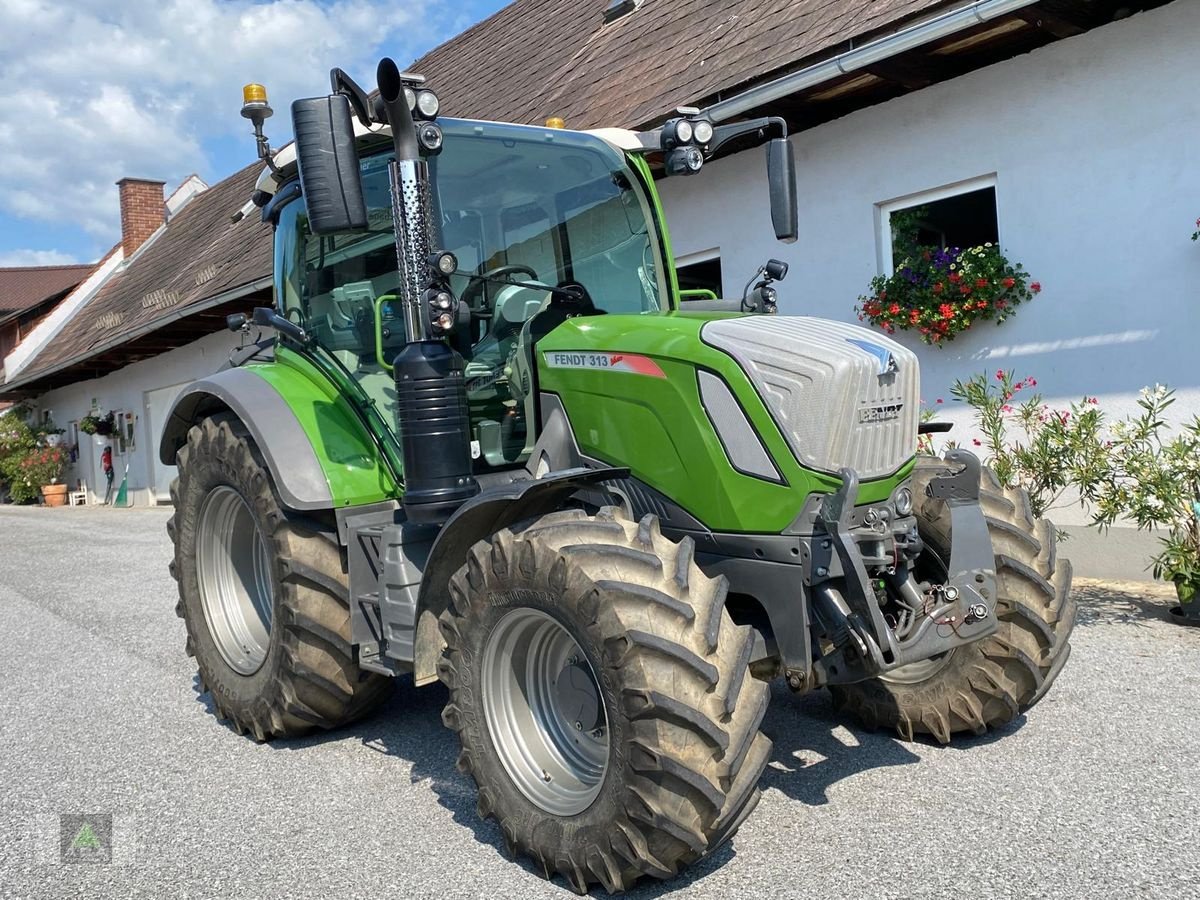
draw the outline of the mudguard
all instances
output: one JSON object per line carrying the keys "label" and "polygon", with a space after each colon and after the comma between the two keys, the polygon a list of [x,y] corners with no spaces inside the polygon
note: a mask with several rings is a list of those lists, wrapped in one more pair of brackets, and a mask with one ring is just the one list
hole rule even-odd
{"label": "mudguard", "polygon": [[488,488],[460,507],[441,529],[431,548],[420,586],[416,627],[414,670],[415,683],[419,685],[436,679],[436,663],[441,654],[442,642],[437,627],[437,617],[445,607],[447,586],[452,575],[465,561],[471,545],[507,526],[563,508],[563,500],[578,491],[596,487],[600,482],[628,477],[630,470],[621,468],[580,468],[555,472],[538,479],[524,478]]}
{"label": "mudguard", "polygon": [[246,427],[266,462],[283,505],[300,512],[376,502],[400,495],[398,487],[378,461],[378,453],[364,426],[334,388],[295,366],[271,363],[230,368],[192,384],[178,397],[163,432],[158,455],[163,464],[174,465],[177,452],[186,441],[189,429],[205,416],[228,411],[237,416]]}

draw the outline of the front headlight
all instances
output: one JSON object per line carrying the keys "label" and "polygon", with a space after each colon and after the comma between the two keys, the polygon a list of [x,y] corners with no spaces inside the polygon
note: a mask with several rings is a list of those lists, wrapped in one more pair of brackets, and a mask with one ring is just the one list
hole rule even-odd
{"label": "front headlight", "polygon": [[902,516],[906,516],[912,513],[913,509],[913,496],[911,490],[907,487],[902,487],[895,493],[895,508],[898,515]]}

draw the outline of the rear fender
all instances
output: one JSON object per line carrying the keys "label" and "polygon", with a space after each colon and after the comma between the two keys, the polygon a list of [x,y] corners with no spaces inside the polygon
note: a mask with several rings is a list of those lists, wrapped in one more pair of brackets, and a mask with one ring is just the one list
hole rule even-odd
{"label": "rear fender", "polygon": [[173,465],[191,427],[206,416],[229,411],[243,423],[266,462],[283,506],[300,512],[375,502],[397,496],[399,491],[382,465],[369,433],[332,387],[325,388],[294,367],[272,364],[231,368],[192,384],[177,399],[165,427],[159,448],[159,458],[165,465]]}

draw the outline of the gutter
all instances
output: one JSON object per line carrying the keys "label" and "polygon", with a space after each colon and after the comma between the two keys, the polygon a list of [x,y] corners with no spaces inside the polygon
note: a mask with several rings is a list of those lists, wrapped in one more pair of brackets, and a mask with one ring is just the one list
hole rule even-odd
{"label": "gutter", "polygon": [[249,283],[226,291],[199,303],[193,304],[147,323],[132,332],[125,333],[105,344],[90,346],[84,354],[64,361],[48,369],[36,372],[31,376],[0,384],[0,400],[11,392],[20,390],[26,385],[35,382],[99,355],[109,350],[144,336],[170,323],[273,285],[273,274]]}
{"label": "gutter", "polygon": [[874,64],[976,25],[984,23],[1032,5],[1039,0],[975,0],[969,4],[903,28],[896,32],[779,78],[750,88],[736,95],[705,108],[704,114],[715,122],[722,122],[745,114],[764,105]]}

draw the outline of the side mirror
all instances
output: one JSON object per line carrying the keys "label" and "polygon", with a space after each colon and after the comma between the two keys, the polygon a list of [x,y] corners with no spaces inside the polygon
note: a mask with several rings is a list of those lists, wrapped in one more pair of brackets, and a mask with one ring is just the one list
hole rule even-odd
{"label": "side mirror", "polygon": [[772,221],[777,240],[789,243],[794,242],[798,236],[798,215],[793,147],[787,138],[774,138],[767,143],[767,162]]}
{"label": "side mirror", "polygon": [[350,102],[343,93],[328,96],[295,100],[291,107],[300,182],[307,209],[310,231],[317,235],[367,228],[367,214],[354,138]]}

